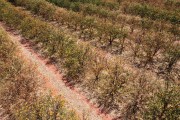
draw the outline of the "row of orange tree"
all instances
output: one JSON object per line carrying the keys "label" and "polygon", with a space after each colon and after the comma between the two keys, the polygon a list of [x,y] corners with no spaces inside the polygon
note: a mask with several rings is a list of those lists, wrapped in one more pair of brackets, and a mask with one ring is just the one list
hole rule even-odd
{"label": "row of orange tree", "polygon": [[[62,0],[61,2],[60,2],[56,0],[49,0],[47,1],[56,4],[58,6],[63,7],[69,10],[72,10],[76,12],[83,12],[84,15],[95,15],[100,18],[102,19],[109,20],[113,22],[115,21],[119,24],[123,23],[130,24],[131,26],[140,26],[141,28],[141,21],[133,18],[133,17],[129,20],[125,15],[123,16],[120,15],[122,14],[116,11],[111,11],[107,9],[105,9],[101,7],[89,4],[85,4],[80,2],[75,5],[70,5],[76,3],[72,2],[69,1],[69,6],[62,6],[67,2]],[[121,4],[122,4],[121,9],[125,9],[123,11],[128,11],[126,10],[128,7],[129,9],[131,4],[137,4],[139,3],[131,2],[133,1],[129,2],[122,1]],[[158,21],[160,19],[155,20],[157,21],[151,20],[151,26],[148,27],[152,28],[158,28],[162,26],[162,24]],[[163,24],[163,28],[168,28],[166,29],[170,28],[166,26],[166,24]],[[157,11],[154,11],[154,14],[158,14],[155,17],[161,13],[157,13]],[[173,16],[172,14],[172,20],[175,15],[178,15],[178,13]],[[131,24],[132,19],[134,22],[136,22]],[[144,3],[143,5],[149,5]],[[170,13],[173,14],[172,10]],[[141,3],[140,1],[136,1],[136,2],[140,2]],[[162,14],[164,14],[163,11]],[[164,20],[163,18],[162,22]],[[161,24],[161,25],[157,25],[160,24]],[[120,9],[119,7],[118,9]],[[153,9],[155,9],[154,7]],[[126,20],[123,20],[124,19]]]}
{"label": "row of orange tree", "polygon": [[163,20],[171,22],[173,24],[179,25],[180,23],[180,16],[177,12],[173,11],[164,10],[154,7],[151,6],[147,4],[134,3],[129,5],[128,4],[128,8],[127,5],[125,9],[124,7],[124,12],[129,14],[129,13],[134,15],[138,15],[142,17],[142,18],[145,17],[149,18],[153,20]]}
{"label": "row of orange tree", "polygon": [[[153,117],[153,112],[151,108],[157,108],[155,117],[156,116],[160,118],[175,118],[179,117],[177,112],[173,112],[179,109],[177,105],[179,101],[177,101],[179,96],[178,87],[174,80],[172,82],[170,77],[165,79],[169,82],[162,81],[162,84],[158,83],[158,81],[151,79],[151,77],[144,76],[140,74],[131,74],[125,70],[120,66],[124,63],[120,63],[118,59],[109,60],[103,55],[96,51],[91,46],[87,47],[86,45],[77,45],[74,40],[71,40],[65,37],[65,34],[47,23],[40,20],[34,18],[25,12],[21,10],[17,9],[3,0],[1,0],[1,3],[4,3],[0,10],[1,20],[6,21],[7,25],[10,25],[21,31],[23,36],[30,39],[41,47],[41,50],[49,57],[54,57],[58,63],[62,63],[66,71],[67,76],[70,82],[80,82],[86,86],[91,91],[92,95],[96,96],[99,105],[107,109],[102,109],[106,112],[110,111],[111,109],[115,109],[119,111],[123,110],[126,112],[121,112],[120,118],[124,117],[127,118],[143,118],[148,116],[149,119]],[[168,100],[168,105],[174,106],[170,108],[166,106],[167,102]],[[167,75],[172,77],[169,71]],[[165,97],[167,99],[160,100]],[[120,104],[123,107],[119,108]],[[168,115],[172,112],[171,116]],[[173,97],[175,99],[169,99]],[[19,16],[18,18],[15,16]],[[16,24],[18,20],[18,24]]]}
{"label": "row of orange tree", "polygon": [[[180,6],[180,2],[177,0],[155,0],[157,1],[151,0],[128,0],[129,3],[130,2],[138,2],[136,3],[146,4],[160,8],[165,10],[174,11],[178,12],[180,9],[179,10]],[[127,2],[127,1],[125,1],[123,2]]]}
{"label": "row of orange tree", "polygon": [[[162,30],[157,31],[153,32],[148,30],[149,26],[151,26],[151,22],[147,21],[142,22],[142,30],[134,36],[127,36],[127,34],[122,32],[119,28],[114,25],[110,24],[103,24],[96,22],[93,18],[89,17],[83,17],[78,14],[74,13],[70,13],[65,11],[62,11],[50,4],[44,1],[35,2],[27,0],[25,1],[17,1],[16,4],[24,6],[28,9],[32,11],[36,14],[41,15],[45,18],[49,20],[54,19],[60,24],[66,24],[69,28],[73,28],[75,30],[80,30],[81,36],[83,35],[84,40],[98,39],[98,43],[104,44],[108,47],[112,47],[117,48],[116,52],[121,54],[125,49],[130,48],[130,50],[135,62],[140,62],[138,63],[142,66],[147,66],[148,64],[152,64],[157,63],[156,65],[160,63],[164,63],[163,66],[168,66],[170,67],[166,67],[167,69],[171,69],[171,67],[175,66],[179,59],[179,44],[176,44],[176,40],[179,38],[165,32]],[[45,5],[46,5],[46,9],[40,6]],[[97,33],[95,32],[95,28],[98,28]],[[126,38],[130,39],[130,41],[129,42]],[[171,54],[176,52],[178,54]],[[159,55],[161,55],[160,59]],[[169,66],[169,64],[173,64],[171,65]],[[173,52],[168,52],[171,51]]]}
{"label": "row of orange tree", "polygon": [[[66,119],[71,119],[76,120],[80,119],[76,116],[75,112],[67,110],[67,108],[65,108],[64,102],[61,97],[52,98],[52,97],[53,96],[42,93],[44,95],[38,95],[40,78],[38,76],[35,71],[37,71],[35,67],[37,66],[28,63],[23,59],[21,57],[20,51],[16,44],[8,35],[4,29],[0,27],[0,89],[0,100],[1,112],[4,114],[1,114],[1,118],[5,118],[13,120],[28,119],[45,119],[47,118],[56,120],[59,119],[65,120]],[[2,5],[2,3],[0,0],[0,5]]]}
{"label": "row of orange tree", "polygon": [[[85,84],[89,89],[91,85],[92,84],[86,84],[84,83],[88,83],[92,80],[98,76],[104,76],[103,79],[99,79],[94,83],[99,82],[104,82],[113,83],[115,76],[119,76],[119,78],[117,79],[128,81],[130,74],[125,73],[123,69],[120,64],[116,63],[114,64],[117,66],[122,69],[121,70],[121,72],[110,74],[113,69],[117,70],[116,69],[113,64],[114,61],[109,60],[108,62],[100,58],[103,56],[98,55],[99,53],[95,54],[96,52],[88,47],[88,46],[81,45],[77,45],[74,40],[72,40],[66,37],[63,32],[62,32],[58,30],[54,27],[50,25],[45,22],[35,19],[31,16],[24,12],[19,9],[17,9],[10,4],[4,1],[5,0],[0,0],[1,4],[3,4],[0,9],[0,14],[1,18],[7,25],[12,27],[20,31],[23,36],[27,39],[29,39],[40,47],[42,51],[47,57],[55,59],[58,63],[61,63],[64,68],[66,72],[66,79],[67,77],[69,82],[74,83],[80,82]],[[97,90],[99,91],[103,91],[109,89],[106,93],[106,94],[110,95],[114,94],[113,97],[117,99],[108,98],[112,99],[109,105],[114,104],[120,104],[115,102],[119,97],[117,96],[119,91],[119,87],[118,86],[122,83],[117,83],[117,88],[109,87],[103,84],[98,84],[98,86],[102,86],[102,88]],[[95,66],[92,65],[95,64],[96,60],[101,63],[107,64],[99,71],[93,71],[92,70],[90,75],[90,71],[87,69]],[[100,98],[103,96],[104,92],[97,92],[94,90],[91,92],[95,93],[96,92]],[[120,77],[121,74],[126,77]],[[100,67],[99,64],[96,67]],[[112,90],[110,89],[113,89],[113,93],[111,92]],[[102,89],[105,87],[107,89]],[[104,107],[108,106],[108,104],[105,106]],[[84,79],[87,78],[89,79]]]}

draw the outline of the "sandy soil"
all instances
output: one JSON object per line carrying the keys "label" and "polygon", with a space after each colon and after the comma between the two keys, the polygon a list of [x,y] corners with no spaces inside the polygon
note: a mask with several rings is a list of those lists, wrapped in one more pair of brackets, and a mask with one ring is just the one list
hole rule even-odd
{"label": "sandy soil", "polygon": [[[20,49],[22,55],[30,62],[31,62],[37,66],[38,74],[43,77],[43,85],[46,89],[50,91],[55,95],[61,95],[67,102],[68,106],[76,111],[80,116],[81,118],[84,114],[88,114],[88,118],[91,120],[112,120],[112,117],[109,115],[102,114],[98,108],[91,104],[85,96],[80,92],[76,89],[72,89],[66,85],[62,79],[63,79],[63,76],[53,64],[48,64],[46,63],[50,60],[43,58],[31,48],[29,43],[23,44],[21,44],[21,40],[23,40],[23,38],[19,35],[11,31],[7,31],[8,34],[13,41],[17,43]],[[0,26],[4,27],[6,29],[8,28],[4,25],[5,24],[0,23]]]}

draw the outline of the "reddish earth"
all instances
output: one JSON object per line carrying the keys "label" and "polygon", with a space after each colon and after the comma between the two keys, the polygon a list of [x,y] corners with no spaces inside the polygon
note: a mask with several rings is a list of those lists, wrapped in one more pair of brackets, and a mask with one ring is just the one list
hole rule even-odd
{"label": "reddish earth", "polygon": [[[38,71],[38,75],[42,78],[43,78],[43,86],[48,90],[55,96],[60,95],[67,101],[67,106],[76,111],[82,118],[83,114],[87,114],[89,119],[92,120],[112,120],[113,118],[109,114],[105,114],[101,113],[100,109],[95,106],[96,105],[91,104],[85,95],[76,88],[72,88],[72,87],[67,85],[65,81],[63,81],[63,76],[56,66],[52,64],[49,64],[48,59],[44,59],[41,55],[35,52],[31,47],[29,43],[22,44],[21,41],[24,39],[19,35],[12,33],[14,32],[8,31],[7,32],[11,39],[18,44],[19,47],[22,55],[25,59],[33,65],[35,64]],[[4,24],[0,23],[0,26],[2,26],[5,28]]]}

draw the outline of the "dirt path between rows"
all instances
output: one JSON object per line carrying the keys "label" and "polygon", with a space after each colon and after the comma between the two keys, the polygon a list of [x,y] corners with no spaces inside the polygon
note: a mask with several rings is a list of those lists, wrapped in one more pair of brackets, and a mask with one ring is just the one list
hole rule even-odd
{"label": "dirt path between rows", "polygon": [[8,31],[6,26],[2,23],[0,23],[0,27],[1,26],[5,29],[12,40],[17,43],[21,53],[30,63],[35,64],[39,73],[39,75],[43,77],[44,78],[42,82],[45,84],[43,84],[46,89],[51,91],[53,94],[54,95],[61,95],[67,102],[68,106],[76,111],[80,116],[81,117],[85,114],[87,113],[88,115],[89,120],[112,120],[112,118],[110,115],[106,115],[100,112],[100,110],[89,102],[87,98],[80,92],[76,89],[72,89],[65,84],[63,80],[63,76],[58,70],[55,65],[51,64],[47,64],[47,62],[50,60],[45,59],[39,54],[37,53],[31,48],[29,43],[21,44],[21,42],[23,39],[23,37],[11,31]]}

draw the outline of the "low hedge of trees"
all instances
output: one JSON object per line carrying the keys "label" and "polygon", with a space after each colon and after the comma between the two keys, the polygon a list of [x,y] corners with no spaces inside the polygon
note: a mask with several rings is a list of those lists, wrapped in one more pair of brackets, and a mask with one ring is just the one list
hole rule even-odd
{"label": "low hedge of trees", "polygon": [[[86,22],[89,18],[93,27],[92,25],[93,30],[90,31],[95,31],[96,29],[98,33],[98,31],[102,34],[101,29],[105,24],[108,24],[112,22],[110,21],[108,21],[104,24],[101,24],[103,21],[99,19],[98,20],[94,17],[85,17],[82,15],[77,13],[62,11],[64,10],[58,11],[56,7],[49,4],[44,1],[35,2],[25,0],[27,1],[21,2],[23,1],[16,1],[16,4],[24,6],[26,6],[26,8],[33,11],[37,14],[39,14],[43,15],[43,13],[39,13],[43,11],[39,9],[39,6],[46,6],[47,10],[50,11],[49,13],[47,11],[44,11],[44,13],[48,13],[49,14],[45,14],[48,16],[54,16],[54,20],[55,19],[61,24],[67,24],[69,27],[75,29],[73,30],[78,30],[79,26],[83,24],[84,23],[86,24],[90,22]],[[128,19],[124,16],[117,16],[117,18],[112,17],[113,21],[117,21],[118,24],[113,25],[115,26],[119,26],[119,29],[124,29],[125,23],[130,26],[130,33],[131,35],[135,28],[136,29],[142,28],[143,30],[144,25],[146,25],[146,29],[149,30],[154,29],[152,30],[161,31],[171,32],[178,40],[179,34],[178,36],[179,30],[175,25],[171,26],[172,25],[166,25],[166,23],[155,21],[148,20],[146,19],[138,20],[134,18]],[[84,34],[92,34],[90,35],[93,38],[97,36],[97,38],[100,34],[95,34],[92,32],[79,32],[81,33],[85,36],[89,36]],[[80,28],[86,31],[88,28],[86,27],[82,28],[82,27]],[[50,20],[52,20],[47,17],[45,17],[46,19]],[[54,12],[55,13],[52,15],[51,11]],[[89,12],[93,12],[94,11],[88,10]],[[55,12],[54,11],[55,8],[57,12]],[[32,4],[36,3],[36,5],[34,5]],[[33,6],[34,6],[34,8],[30,7]],[[36,9],[36,10],[33,9],[37,8]],[[29,4],[24,4],[27,3]],[[61,13],[61,18],[60,16]],[[31,3],[32,5],[30,5]],[[43,7],[42,8],[43,10]],[[175,28],[177,29],[174,29]]]}
{"label": "low hedge of trees", "polygon": [[[91,58],[92,58],[99,55],[93,53],[97,53],[92,49],[89,49],[88,46],[81,45],[77,45],[74,40],[72,40],[64,36],[63,32],[62,32],[56,29],[52,26],[48,24],[47,23],[34,18],[19,9],[17,9],[10,4],[6,2],[3,0],[0,1],[3,5],[0,9],[0,15],[2,16],[1,20],[3,20],[9,26],[13,26],[16,30],[17,28],[26,39],[30,39],[33,42],[40,45],[41,43],[41,49],[46,56],[50,58],[53,57],[63,65],[66,71],[66,78],[67,76],[69,82],[74,83],[81,82],[85,82],[84,79],[85,78],[89,76],[84,76],[88,74],[87,68],[91,67],[93,62]],[[108,67],[112,65],[113,61],[109,60],[110,65],[109,63]],[[107,66],[103,66],[104,71],[105,70]],[[111,74],[107,72],[106,76],[110,75]],[[111,87],[110,86],[109,90],[115,88]],[[121,66],[121,63],[116,65]],[[122,68],[121,72],[125,71]],[[103,63],[106,61],[100,61]],[[92,86],[90,84],[90,86],[86,85],[88,87]],[[99,96],[101,96],[101,93],[99,93]],[[19,17],[17,18],[17,16],[21,16]],[[17,22],[18,20],[18,24],[16,24]],[[110,71],[112,70],[107,70]]]}
{"label": "low hedge of trees", "polygon": [[[116,13],[116,11],[114,11],[110,12],[110,11],[100,7],[92,5],[82,5],[79,3],[74,4],[76,5],[69,5],[69,7],[65,6],[67,7],[62,6],[63,4],[63,0],[61,4],[58,4],[59,1],[53,1],[49,0],[47,1],[55,4],[55,5],[66,8],[70,10],[72,10],[76,12],[83,12],[84,15],[96,15],[96,17],[98,17],[102,19],[105,19],[105,21],[109,21],[110,20],[114,25],[114,22],[118,24],[117,25],[121,26],[123,24],[130,25],[131,29],[131,31],[133,31],[132,29],[136,28],[140,29],[143,25],[140,23],[145,20],[143,19],[135,19],[133,16],[130,20],[129,17],[130,16],[121,15],[121,13]],[[171,28],[175,28],[173,27],[178,25],[168,25],[170,24],[162,21],[164,20],[159,21],[159,19],[153,20],[148,19],[149,22],[151,22],[148,29],[152,29],[157,30],[159,31],[158,27],[159,28],[166,31],[174,33],[174,32],[171,31]],[[128,8],[127,6],[123,7],[123,6],[121,7],[126,9]],[[175,29],[175,31],[179,32],[179,29]],[[125,0],[124,2],[123,0],[122,5],[125,4]],[[130,1],[129,3],[126,3],[126,4],[130,5]],[[73,4],[72,2],[68,4]],[[175,12],[175,15],[178,15],[178,13],[176,14]],[[74,6],[75,8],[75,9],[73,8]],[[147,21],[146,19],[145,21]]]}
{"label": "low hedge of trees", "polygon": [[[124,42],[117,42],[115,43],[114,39],[118,40],[119,41],[124,41],[127,36],[127,34],[125,30],[123,29],[121,29],[110,23],[103,23],[99,21],[96,21],[94,18],[90,17],[84,17],[83,15],[72,12],[60,11],[57,8],[55,14],[48,13],[50,14],[46,16],[50,16],[54,19],[61,25],[66,25],[70,28],[77,31],[79,30],[79,37],[85,39],[83,40],[87,40],[96,39],[96,42],[101,46],[111,46],[115,47],[116,45],[113,44],[118,44],[117,46],[123,46]],[[43,7],[38,7],[42,5],[47,6],[46,8],[50,10],[48,11],[53,11],[55,7],[47,2],[46,2],[43,0],[42,0],[38,2],[28,1],[16,1],[16,4],[19,5],[24,6],[28,9],[34,12],[35,14],[39,15],[41,14],[45,19],[52,20],[48,17],[44,17],[42,12],[41,9],[45,8]],[[123,50],[124,49],[120,48],[122,50],[119,50],[123,52]],[[105,30],[101,29],[104,28],[107,30]],[[33,4],[36,3],[36,5]],[[107,28],[112,28],[110,29]],[[115,48],[118,49],[117,47]],[[109,43],[110,41],[110,45]]]}
{"label": "low hedge of trees", "polygon": [[[179,10],[180,6],[180,2],[177,0],[155,0],[157,1],[149,0],[128,0],[128,2],[135,2],[143,4],[145,4],[153,6],[160,8],[164,10],[174,11],[178,12],[180,9]],[[125,0],[124,2],[126,2]]]}
{"label": "low hedge of trees", "polygon": [[67,8],[65,9],[71,10],[77,12],[83,12],[84,15],[96,15],[101,18],[109,19],[113,19],[112,17],[118,16],[116,15],[118,14],[114,11],[109,11],[113,9],[119,9],[118,4],[114,4],[110,2],[105,3],[107,2],[105,2],[100,5],[107,6],[109,6],[110,10],[106,8],[105,7],[97,6],[93,4],[85,4],[82,2],[75,2],[63,0],[59,1],[60,0],[47,0],[47,1],[52,3],[60,7]]}
{"label": "low hedge of trees", "polygon": [[115,2],[108,1],[107,3],[107,1],[97,0],[66,0],[68,1],[61,0],[57,1],[59,0],[46,0],[49,1],[58,5],[59,5],[69,8],[73,6],[74,5],[80,6],[80,4],[83,5],[91,5],[96,6],[103,7],[107,9],[112,9],[110,10],[118,9],[118,4]]}
{"label": "low hedge of trees", "polygon": [[[84,17],[78,14],[74,13],[70,13],[62,11],[58,11],[58,8],[53,15],[53,16],[57,21],[60,24],[67,24],[69,28],[73,28],[73,30],[79,30],[81,34],[79,36],[85,40],[89,40],[93,39],[97,40],[97,44],[101,44],[106,46],[106,49],[110,48],[110,51],[114,51],[119,54],[122,54],[126,48],[130,48],[134,60],[137,60],[138,64],[145,67],[148,65],[152,65],[155,63],[163,62],[163,65],[167,63],[163,60],[156,57],[160,54],[161,54],[163,58],[165,56],[164,52],[168,45],[172,44],[173,47],[174,42],[178,39],[178,35],[172,37],[171,35],[165,32],[163,32],[163,27],[158,29],[159,32],[154,31],[156,32],[150,31],[148,30],[152,23],[148,20],[144,19],[141,24],[142,24],[142,27],[140,32],[134,37],[128,36],[128,34],[115,25],[114,25],[106,23],[97,24],[99,23],[92,18],[90,17]],[[42,0],[39,2],[27,1],[29,0],[23,1],[20,0],[15,2],[19,5],[25,6],[28,9],[34,11],[34,8],[39,11],[34,14],[43,15],[44,11],[43,13],[40,12],[44,9],[39,7],[42,3],[47,6],[52,6],[48,8],[50,9],[54,9],[56,8],[52,5]],[[130,46],[129,43],[127,44],[128,40],[126,38],[130,39]],[[36,2],[36,7],[32,7]],[[45,17],[43,17],[49,20],[52,20]],[[24,4],[27,2],[29,4]]]}
{"label": "low hedge of trees", "polygon": [[[111,105],[112,107],[120,112],[122,107],[125,114],[129,112],[128,116],[123,114],[121,117],[142,118],[145,113],[144,111],[151,107],[146,106],[150,99],[159,91],[158,88],[163,89],[161,85],[158,81],[151,79],[151,77],[133,74],[122,67],[123,63],[118,60],[120,59],[108,59],[94,48],[90,46],[82,44],[76,44],[76,40],[67,38],[65,34],[46,22],[44,22],[36,18],[34,18],[30,15],[23,11],[14,7],[10,4],[3,0],[0,0],[1,5],[0,12],[1,20],[6,21],[6,25],[12,26],[16,29],[19,30],[24,37],[39,45],[44,54],[49,58],[53,57],[57,62],[62,64],[65,68],[67,77],[69,81],[75,83],[79,82],[85,85],[97,99],[97,101],[102,108],[107,108],[103,110],[108,113],[111,109]],[[154,56],[158,56],[157,52],[161,52],[161,45],[159,45],[159,37],[155,36],[151,37],[150,33],[147,34],[143,33],[141,35],[146,38],[146,40],[141,40],[141,36],[139,39],[135,39],[135,43],[137,43],[137,47],[135,45],[135,49],[140,47],[142,53],[138,54],[138,56],[142,56],[143,60],[142,62],[146,63],[147,58],[154,58]],[[176,52],[169,52],[173,53],[174,58],[169,60],[174,62],[173,66],[177,64],[179,52],[175,54]],[[162,51],[168,55],[172,56],[167,50],[163,48]],[[150,47],[154,47],[150,51],[146,51],[145,47]],[[172,83],[173,87],[178,85],[170,79],[168,79]],[[174,67],[169,71],[164,75],[170,75]],[[108,42],[112,38],[117,35],[113,35],[112,37],[109,37]],[[148,42],[150,38],[154,42]],[[173,42],[171,42],[171,46],[174,46]],[[169,106],[166,110],[170,110]],[[19,18],[15,17],[19,15]],[[170,106],[174,106],[172,103]],[[163,58],[167,60],[164,56]],[[162,85],[164,82],[162,80]],[[146,89],[146,92],[143,90]],[[18,24],[16,24],[18,20]],[[81,26],[82,28],[85,26]],[[167,61],[164,63],[168,63]],[[121,108],[118,106],[122,106]],[[179,109],[177,106],[177,110]],[[161,36],[161,34],[158,35]],[[150,44],[153,43],[153,45]]]}
{"label": "low hedge of trees", "polygon": [[73,112],[75,111],[70,111],[65,108],[64,102],[61,97],[54,98],[50,95],[39,96],[38,94],[39,86],[39,78],[35,71],[36,71],[35,67],[31,64],[24,62],[26,61],[22,59],[19,57],[23,57],[18,53],[20,52],[18,47],[16,43],[12,41],[6,32],[5,32],[3,28],[0,27],[0,104],[4,111],[1,115],[8,116],[7,118],[12,120],[33,119],[52,119],[56,120],[60,119],[65,120],[69,119],[70,120],[79,120],[78,116]]}
{"label": "low hedge of trees", "polygon": [[48,119],[57,120],[80,120],[80,119],[76,114],[74,111],[67,110],[67,108],[65,108],[65,101],[61,100],[62,98],[58,96],[59,97],[53,97],[50,95],[42,95],[35,100],[37,101],[29,102],[23,102],[25,103],[21,104],[19,108],[17,108],[16,113],[16,119],[18,120],[29,119],[34,120],[39,119],[44,120]]}
{"label": "low hedge of trees", "polygon": [[[171,35],[165,32],[163,32],[163,26],[157,30],[158,32],[154,33],[154,32],[148,30],[152,23],[148,20],[144,19],[141,24],[142,24],[142,27],[140,32],[137,36],[129,37],[127,33],[123,33],[116,25],[108,24],[101,24],[99,25],[94,19],[90,17],[85,17],[83,20],[83,16],[74,13],[70,13],[63,11],[58,11],[58,9],[57,8],[55,14],[51,14],[47,15],[50,16],[54,19],[56,19],[59,24],[67,24],[69,28],[73,28],[73,30],[77,30],[79,29],[81,33],[80,36],[81,37],[85,40],[98,39],[97,43],[104,44],[108,47],[113,48],[115,46],[119,48],[115,51],[119,54],[123,53],[123,52],[126,48],[130,48],[133,57],[135,62],[136,62],[142,66],[146,67],[148,65],[152,65],[155,63],[159,64],[157,63],[161,62],[165,64],[167,63],[167,60],[164,60],[157,58],[160,53],[162,56],[161,58],[169,59],[165,57],[166,52],[164,52],[167,47],[165,46],[171,46],[178,47],[173,45],[176,40],[179,36],[177,34],[176,37],[172,39]],[[24,6],[34,12],[38,15],[41,15],[48,20],[51,20],[51,18],[43,16],[43,11],[43,7],[38,7],[42,4],[47,6],[46,8],[51,9],[49,11],[55,10],[54,6],[42,0],[38,2],[25,0],[27,1],[20,1],[22,0],[14,2],[18,5],[20,5]],[[126,44],[127,40],[126,38],[132,39],[130,40],[131,44],[130,45]],[[52,52],[56,51],[55,50],[54,47]],[[97,31],[98,30],[99,31],[95,32],[95,27]],[[177,54],[176,58],[179,59]],[[75,15],[79,15],[78,17]],[[45,8],[44,10],[47,11]],[[177,62],[173,63],[176,64]],[[25,3],[27,2],[28,4]]]}
{"label": "low hedge of trees", "polygon": [[151,6],[146,4],[132,3],[134,4],[129,5],[128,8],[123,9],[126,10],[123,12],[128,13],[135,15],[138,15],[142,17],[142,18],[144,17],[151,18],[153,20],[163,20],[171,22],[172,24],[176,24],[179,25],[180,23],[180,17],[178,13],[174,12],[170,12],[166,10],[162,10]]}

